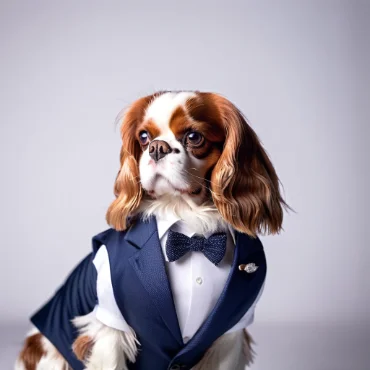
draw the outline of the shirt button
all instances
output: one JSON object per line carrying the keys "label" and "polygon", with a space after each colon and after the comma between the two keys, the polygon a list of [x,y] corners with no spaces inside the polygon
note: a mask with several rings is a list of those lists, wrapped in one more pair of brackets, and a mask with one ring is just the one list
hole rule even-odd
{"label": "shirt button", "polygon": [[203,283],[203,279],[201,277],[197,277],[196,279],[196,283],[199,285],[201,285]]}

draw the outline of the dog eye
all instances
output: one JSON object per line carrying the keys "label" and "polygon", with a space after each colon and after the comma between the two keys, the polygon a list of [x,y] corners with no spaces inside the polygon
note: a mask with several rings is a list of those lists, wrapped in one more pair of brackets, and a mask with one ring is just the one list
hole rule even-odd
{"label": "dog eye", "polygon": [[189,144],[193,146],[198,146],[202,144],[204,140],[204,136],[198,132],[194,131],[190,131],[186,136],[186,144]]}
{"label": "dog eye", "polygon": [[139,135],[139,139],[141,144],[144,145],[148,144],[149,140],[149,135],[147,131],[141,131]]}

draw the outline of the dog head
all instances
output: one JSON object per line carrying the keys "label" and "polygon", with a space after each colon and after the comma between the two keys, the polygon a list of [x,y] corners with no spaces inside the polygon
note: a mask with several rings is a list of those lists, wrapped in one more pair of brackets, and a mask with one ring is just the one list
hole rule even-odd
{"label": "dog head", "polygon": [[274,168],[258,138],[241,113],[231,102],[218,94],[197,92],[159,92],[138,100],[125,110],[120,118],[121,126],[122,145],[120,157],[121,166],[115,183],[115,192],[116,198],[108,209],[107,222],[119,231],[127,228],[127,217],[149,209],[154,213],[162,206],[170,206],[191,210],[197,208],[213,209],[230,225],[238,231],[254,236],[259,232],[277,233],[281,228],[285,203],[280,194],[278,178]]}

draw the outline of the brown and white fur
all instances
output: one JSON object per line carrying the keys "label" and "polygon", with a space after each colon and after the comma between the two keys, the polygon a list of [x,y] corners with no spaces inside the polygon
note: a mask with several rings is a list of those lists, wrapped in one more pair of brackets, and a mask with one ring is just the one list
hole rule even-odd
{"label": "brown and white fur", "polygon": [[[238,109],[224,97],[213,93],[189,92],[158,92],[135,102],[118,117],[121,127],[122,145],[120,157],[121,164],[114,187],[116,198],[107,211],[107,222],[117,230],[124,230],[128,227],[127,218],[140,214],[144,218],[152,215],[163,216],[175,214],[188,223],[199,233],[211,232],[231,226],[238,231],[254,236],[259,232],[278,233],[281,228],[285,204],[279,191],[279,180],[273,167],[257,136]],[[134,332],[126,333],[107,327],[98,321],[93,312],[86,316],[75,318],[74,323],[79,329],[80,334],[72,349],[88,370],[126,370],[128,361],[134,362],[140,346]],[[253,361],[252,339],[244,329],[220,337],[212,346],[194,370],[216,370],[243,369]],[[50,342],[37,331],[33,331],[28,336],[16,364],[15,370],[69,370],[68,365]]]}

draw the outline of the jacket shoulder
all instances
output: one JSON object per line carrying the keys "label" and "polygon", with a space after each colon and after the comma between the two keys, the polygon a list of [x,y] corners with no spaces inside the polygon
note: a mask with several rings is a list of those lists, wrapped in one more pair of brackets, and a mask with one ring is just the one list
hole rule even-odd
{"label": "jacket shoulder", "polygon": [[108,229],[96,235],[92,238],[92,242],[93,254],[95,255],[101,246],[104,245],[108,248],[112,245],[115,244],[124,238],[126,231],[118,231],[111,228]]}

